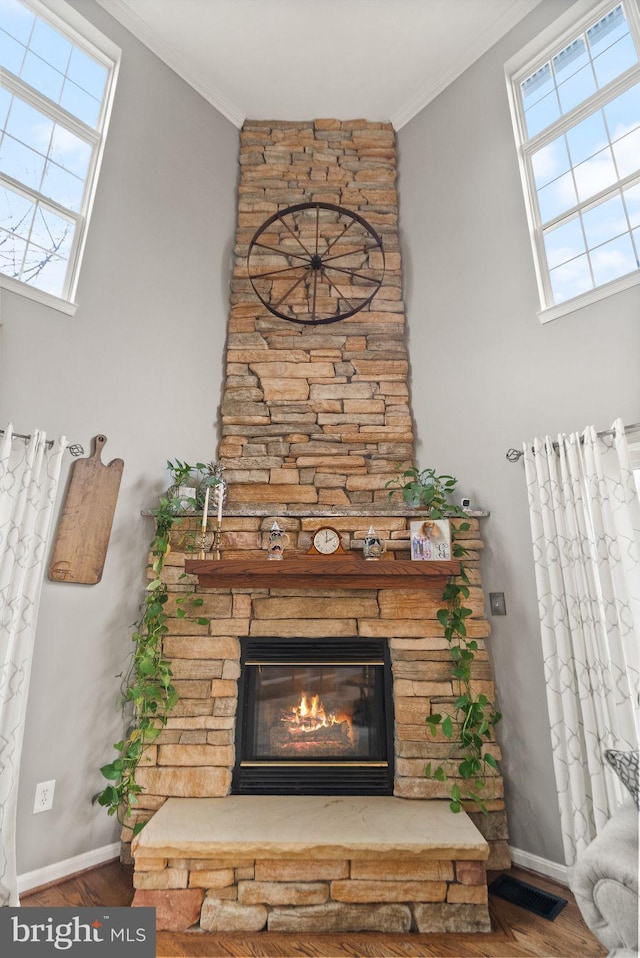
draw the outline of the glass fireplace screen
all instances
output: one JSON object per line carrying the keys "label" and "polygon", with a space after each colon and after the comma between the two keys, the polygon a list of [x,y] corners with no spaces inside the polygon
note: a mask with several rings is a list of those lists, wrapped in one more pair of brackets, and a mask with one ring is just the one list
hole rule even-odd
{"label": "glass fireplace screen", "polygon": [[[375,640],[248,639],[243,643],[242,672],[239,697],[235,791],[327,791],[333,793],[342,789],[351,793],[390,793],[392,776],[391,765],[393,723],[391,714],[390,671],[386,644]],[[379,782],[371,792],[373,780]]]}
{"label": "glass fireplace screen", "polygon": [[309,665],[300,663],[289,665],[258,665],[251,667],[249,678],[249,694],[254,703],[252,721],[247,729],[246,758],[256,760],[378,760],[386,758],[382,714],[380,664],[343,665],[339,664]]}

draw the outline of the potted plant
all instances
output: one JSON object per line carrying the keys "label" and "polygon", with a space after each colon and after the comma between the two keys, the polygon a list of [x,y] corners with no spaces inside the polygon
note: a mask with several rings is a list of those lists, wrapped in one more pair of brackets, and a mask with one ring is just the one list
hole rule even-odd
{"label": "potted plant", "polygon": [[437,475],[434,468],[419,470],[414,466],[405,470],[398,476],[386,482],[384,487],[390,489],[389,500],[399,490],[406,504],[411,507],[425,509],[428,517],[434,519],[443,519],[447,515],[466,515],[462,509],[449,503],[449,498],[452,494],[457,483],[457,479],[449,475]]}
{"label": "potted plant", "polygon": [[458,481],[455,477],[448,475],[437,475],[434,468],[419,470],[414,466],[405,470],[398,476],[388,481],[385,486],[390,489],[389,496],[390,500],[399,490],[406,504],[423,512],[423,518],[410,522],[410,536],[411,558],[417,560],[449,560],[451,556],[451,532],[449,516],[462,516],[466,514],[462,508],[448,502]]}
{"label": "potted plant", "polygon": [[199,504],[200,473],[207,468],[202,462],[193,466],[176,458],[175,462],[167,460],[167,466],[172,478],[172,483],[165,494],[174,512],[194,512]]}

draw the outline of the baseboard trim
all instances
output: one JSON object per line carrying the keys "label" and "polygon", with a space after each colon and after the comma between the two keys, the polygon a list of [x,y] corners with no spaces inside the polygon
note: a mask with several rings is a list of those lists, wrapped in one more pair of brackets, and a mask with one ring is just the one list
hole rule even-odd
{"label": "baseboard trim", "polygon": [[522,867],[550,878],[569,888],[568,868],[564,865],[550,861],[531,853],[510,846],[511,855],[513,863]]}
{"label": "baseboard trim", "polygon": [[29,872],[18,876],[18,891],[20,895],[38,888],[69,878],[82,872],[118,858],[120,854],[120,842],[117,842]]}

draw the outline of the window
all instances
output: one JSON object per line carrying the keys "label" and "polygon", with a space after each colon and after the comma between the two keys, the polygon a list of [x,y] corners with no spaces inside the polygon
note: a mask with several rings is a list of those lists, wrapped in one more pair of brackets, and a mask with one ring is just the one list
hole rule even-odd
{"label": "window", "polygon": [[635,424],[627,428],[626,433],[631,463],[639,496],[640,498],[640,424]]}
{"label": "window", "polygon": [[0,284],[71,312],[86,233],[102,153],[113,94],[119,51],[62,0],[0,0]]}
{"label": "window", "polygon": [[[508,84],[542,307],[540,317],[543,322],[640,281],[640,26],[634,1],[610,2],[595,5],[582,2],[576,8],[592,7],[577,23],[571,11],[555,27],[555,42],[549,43],[549,30],[540,39],[547,45],[532,58],[530,47],[507,65]],[[574,23],[560,34],[568,15]]]}

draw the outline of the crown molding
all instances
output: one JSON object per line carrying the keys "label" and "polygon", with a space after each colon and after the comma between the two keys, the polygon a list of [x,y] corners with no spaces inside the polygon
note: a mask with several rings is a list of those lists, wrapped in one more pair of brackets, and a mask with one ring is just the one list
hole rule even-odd
{"label": "crown molding", "polygon": [[[150,50],[236,127],[241,128],[246,118],[244,111],[236,104],[231,102],[218,90],[214,88],[186,63],[184,59],[123,0],[95,0],[98,4]],[[542,0],[512,0],[503,13],[496,17],[477,37],[474,42],[461,51],[461,55],[451,67],[394,113],[389,118],[395,130],[399,130],[411,120],[504,35],[539,4]]]}
{"label": "crown molding", "polygon": [[95,0],[99,5],[151,51],[236,127],[240,129],[247,117],[241,109],[204,81],[163,39],[156,31],[151,28],[122,0]]}
{"label": "crown molding", "polygon": [[391,116],[390,120],[395,130],[399,130],[411,120],[462,74],[477,60],[521,20],[539,4],[542,0],[512,0],[504,12],[493,20],[461,54],[454,64],[434,82],[430,84]]}

